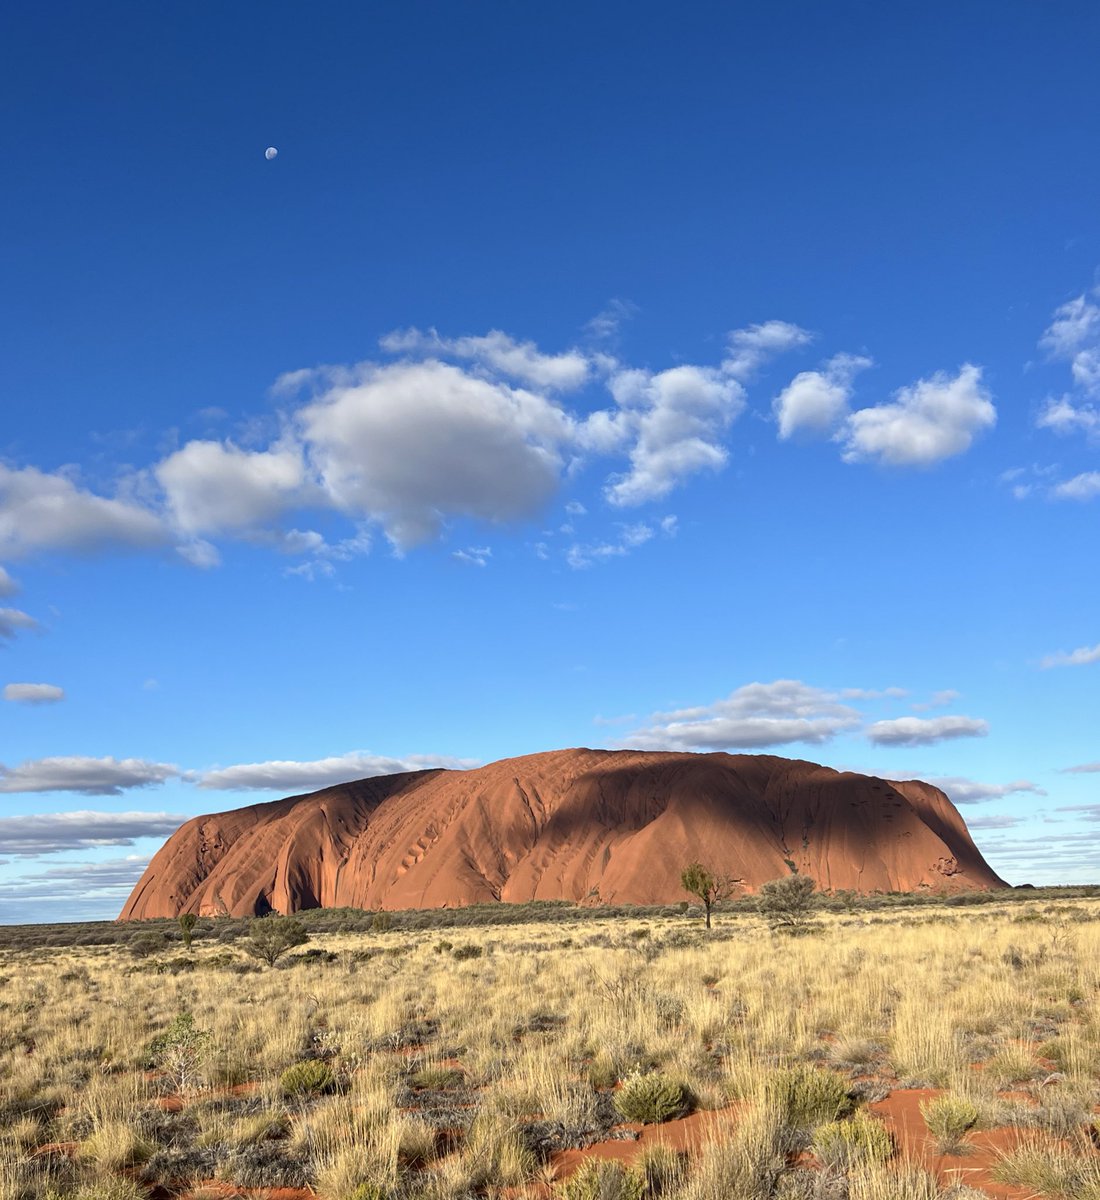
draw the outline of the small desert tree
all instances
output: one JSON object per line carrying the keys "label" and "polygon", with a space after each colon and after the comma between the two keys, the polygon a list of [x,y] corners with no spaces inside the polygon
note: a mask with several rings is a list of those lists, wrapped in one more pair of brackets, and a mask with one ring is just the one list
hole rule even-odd
{"label": "small desert tree", "polygon": [[249,955],[272,966],[289,950],[308,941],[308,934],[299,921],[286,916],[270,915],[252,920],[248,934],[242,945]]}
{"label": "small desert tree", "polygon": [[817,899],[814,893],[815,881],[807,875],[792,874],[785,877],[766,882],[761,886],[757,899],[757,909],[775,929],[801,930],[809,923],[817,906]]}
{"label": "small desert tree", "polygon": [[681,876],[681,883],[684,890],[700,899],[704,907],[706,928],[711,929],[711,911],[716,902],[729,898],[742,880],[726,875],[717,874],[698,862],[694,862],[684,869]]}
{"label": "small desert tree", "polygon": [[191,953],[192,943],[193,931],[197,922],[197,914],[184,912],[179,914],[178,921],[184,946],[188,953]]}

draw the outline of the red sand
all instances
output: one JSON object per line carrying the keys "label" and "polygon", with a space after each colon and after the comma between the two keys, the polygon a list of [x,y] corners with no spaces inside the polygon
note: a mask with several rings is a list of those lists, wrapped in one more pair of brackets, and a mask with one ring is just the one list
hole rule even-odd
{"label": "red sand", "polygon": [[983,1191],[993,1200],[1029,1200],[1034,1194],[1029,1188],[995,1182],[991,1173],[998,1160],[998,1152],[1009,1151],[1027,1137],[1029,1131],[1013,1128],[973,1131],[964,1139],[971,1152],[961,1155],[940,1155],[929,1133],[919,1106],[940,1095],[942,1091],[930,1089],[898,1089],[881,1101],[869,1106],[870,1111],[881,1117],[893,1134],[900,1151],[937,1175],[945,1183],[963,1183]]}
{"label": "red sand", "polygon": [[367,779],[302,796],[193,819],[180,828],[157,853],[123,909],[122,919],[293,911],[314,906],[394,909],[448,907],[494,901],[560,900],[646,904],[682,901],[681,870],[694,859],[743,880],[747,890],[789,873],[788,860],[824,888],[884,891],[985,889],[1005,886],[982,859],[956,809],[940,790],[918,781],[895,783],[775,756],[617,751],[565,750],[505,760],[475,770],[415,772]]}

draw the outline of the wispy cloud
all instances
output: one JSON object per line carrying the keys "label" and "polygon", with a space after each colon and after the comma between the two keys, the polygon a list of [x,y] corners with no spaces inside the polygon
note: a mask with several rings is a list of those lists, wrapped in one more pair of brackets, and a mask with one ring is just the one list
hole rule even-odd
{"label": "wispy cloud", "polygon": [[1022,818],[1017,816],[1003,814],[1001,815],[989,815],[969,818],[966,823],[969,830],[1005,829],[1014,827],[1022,822]]}
{"label": "wispy cloud", "polygon": [[44,683],[11,683],[6,685],[3,690],[3,697],[5,701],[24,704],[37,705],[55,703],[65,699],[64,689],[58,686]]}
{"label": "wispy cloud", "polygon": [[728,336],[728,353],[722,364],[723,372],[739,381],[746,381],[772,358],[809,345],[815,339],[812,333],[794,324],[779,320],[770,320],[733,331]]}
{"label": "wispy cloud", "polygon": [[840,694],[814,687],[797,680],[777,680],[771,683],[752,683],[737,689],[726,698],[707,705],[654,714],[646,725],[627,735],[619,744],[625,747],[642,749],[705,750],[752,749],[798,742],[821,744],[861,724],[858,711],[840,701]]}
{"label": "wispy cloud", "polygon": [[948,706],[960,698],[960,693],[952,688],[935,692],[927,701],[912,703],[912,710],[919,712],[926,711],[940,707]]}
{"label": "wispy cloud", "polygon": [[571,569],[580,570],[609,559],[623,557],[653,539],[659,530],[667,536],[674,536],[676,531],[676,517],[665,517],[656,527],[644,522],[619,525],[619,536],[613,541],[603,541],[587,543],[573,543],[566,552],[566,562]]}
{"label": "wispy cloud", "polygon": [[270,791],[284,792],[317,790],[363,778],[395,773],[435,769],[463,770],[479,765],[478,760],[432,755],[413,755],[403,758],[392,758],[361,751],[354,751],[343,755],[309,761],[277,760],[237,765],[190,773],[188,777],[201,788],[213,790]]}
{"label": "wispy cloud", "polygon": [[42,920],[63,921],[100,919],[116,913],[148,866],[148,857],[135,855],[100,862],[59,864],[44,871],[24,874],[0,881],[0,923],[13,924]]}
{"label": "wispy cloud", "polygon": [[875,722],[866,729],[866,736],[873,744],[884,746],[914,746],[929,745],[948,740],[960,738],[986,736],[990,730],[986,720],[961,715],[929,718],[905,717]]}
{"label": "wispy cloud", "polygon": [[1100,471],[1089,471],[1077,475],[1068,480],[1054,486],[1051,490],[1051,495],[1056,499],[1063,499],[1084,502],[1100,496]]}
{"label": "wispy cloud", "polygon": [[925,777],[925,781],[939,788],[957,805],[976,804],[1017,794],[1026,793],[1044,796],[1048,793],[1032,781],[1022,779],[1003,784],[991,784],[960,776],[932,776]]}
{"label": "wispy cloud", "polygon": [[1069,652],[1060,651],[1045,656],[1040,663],[1040,668],[1047,669],[1063,666],[1077,666],[1093,664],[1100,661],[1100,642],[1094,647],[1081,647]]}
{"label": "wispy cloud", "polygon": [[76,792],[89,795],[116,796],[127,790],[157,785],[180,774],[179,769],[172,765],[131,758],[126,759],[61,756],[26,761],[15,767],[0,766],[0,793]]}
{"label": "wispy cloud", "polygon": [[0,854],[27,857],[108,846],[126,847],[143,838],[165,837],[175,832],[187,818],[176,814],[139,812],[71,811],[67,812],[0,817]]}
{"label": "wispy cloud", "polygon": [[0,608],[0,640],[9,640],[15,637],[20,631],[31,630],[37,630],[41,628],[39,622],[25,612],[11,608]]}
{"label": "wispy cloud", "polygon": [[[492,330],[484,336],[441,337],[435,329],[424,331],[411,328],[386,334],[380,340],[381,347],[389,353],[449,357],[470,360],[498,373],[530,386],[561,391],[576,390],[587,382],[592,368],[589,358],[582,352],[576,349],[557,354],[544,354],[533,342],[516,340],[501,330]],[[611,318],[605,318],[608,327]]]}

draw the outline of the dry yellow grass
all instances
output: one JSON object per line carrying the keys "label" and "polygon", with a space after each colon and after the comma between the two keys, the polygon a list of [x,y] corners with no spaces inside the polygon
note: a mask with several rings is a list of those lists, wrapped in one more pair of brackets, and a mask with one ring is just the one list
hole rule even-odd
{"label": "dry yellow grass", "polygon": [[[664,1174],[668,1200],[761,1200],[792,1193],[791,1135],[768,1102],[767,1079],[780,1067],[809,1062],[883,1083],[941,1086],[976,1105],[984,1121],[1018,1120],[1064,1133],[1080,1128],[1100,1095],[1100,902],[1070,904],[1012,904],[829,915],[811,937],[779,937],[753,918],[718,919],[713,937],[685,918],[463,929],[460,942],[480,946],[483,956],[460,961],[438,949],[438,933],[327,934],[312,940],[336,958],[241,974],[224,964],[226,947],[196,940],[193,971],[159,974],[115,947],[3,952],[0,967],[0,1200],[57,1200],[93,1189],[122,1167],[171,1173],[169,1123],[191,1117],[196,1177],[171,1185],[199,1182],[214,1153],[223,1178],[276,1179],[279,1155],[299,1165],[319,1196],[371,1200],[395,1194],[452,1197],[541,1181],[546,1168],[523,1132],[535,1120],[573,1131],[601,1128],[601,1087],[633,1070],[657,1069],[691,1088],[699,1106],[743,1105],[732,1134]],[[147,1047],[183,1012],[208,1035],[185,1112],[174,1118],[156,1108],[165,1081],[148,1070]],[[850,1194],[866,1200],[935,1196],[928,1179],[894,1161],[853,1171]],[[341,1082],[336,1094],[285,1099],[277,1081],[287,1066],[320,1054]],[[45,1142],[79,1143],[73,1163],[32,1153]],[[1029,1088],[1037,1105],[1015,1108],[997,1093]],[[1080,1138],[1066,1151],[1085,1160],[1096,1152]],[[427,1092],[409,1088],[417,1079],[441,1084]],[[1053,1061],[1060,1078],[1044,1088]]]}

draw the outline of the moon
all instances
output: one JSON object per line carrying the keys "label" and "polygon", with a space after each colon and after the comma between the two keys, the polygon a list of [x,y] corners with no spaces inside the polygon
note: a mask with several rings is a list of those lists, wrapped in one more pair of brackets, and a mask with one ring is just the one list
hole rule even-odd
{"label": "moon", "polygon": [[264,153],[265,158],[269,161],[275,159],[278,154],[278,150],[273,146],[269,146]]}

